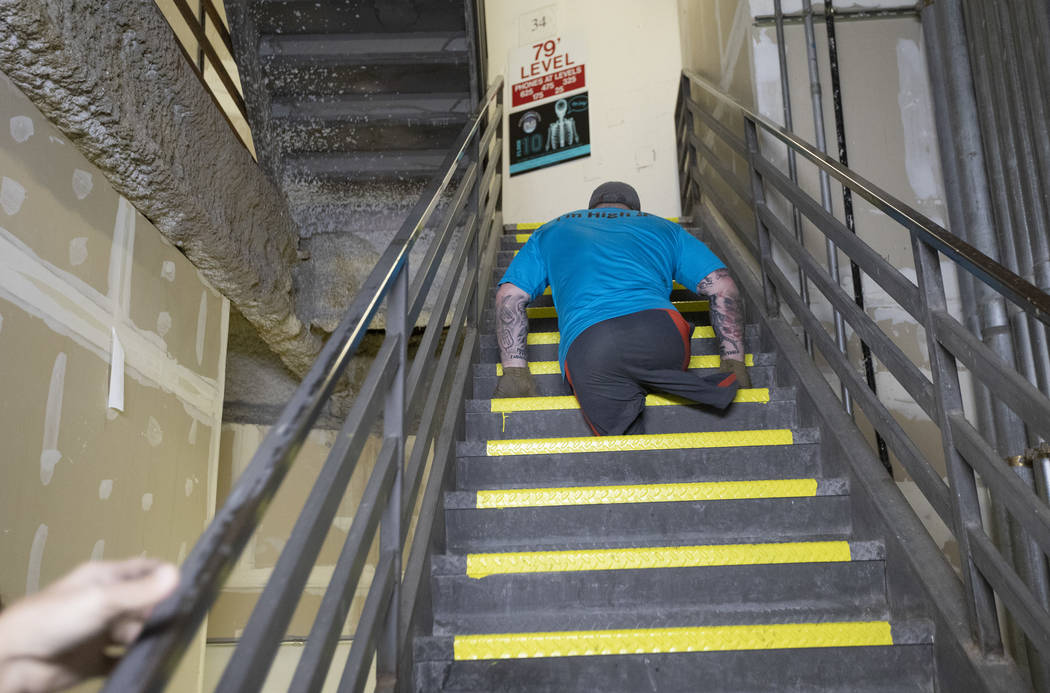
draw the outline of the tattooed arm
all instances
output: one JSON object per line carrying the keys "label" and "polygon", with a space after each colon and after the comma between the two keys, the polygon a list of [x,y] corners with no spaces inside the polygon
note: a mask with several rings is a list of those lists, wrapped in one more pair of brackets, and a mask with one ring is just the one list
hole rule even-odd
{"label": "tattooed arm", "polygon": [[504,367],[527,367],[526,347],[528,330],[526,306],[530,296],[523,290],[511,283],[505,283],[499,286],[496,296],[496,314],[497,322],[496,329],[502,363]]}
{"label": "tattooed arm", "polygon": [[737,286],[726,269],[722,268],[707,275],[697,286],[696,292],[709,297],[711,323],[720,341],[720,351],[722,358],[743,362],[745,358],[743,332],[743,324],[742,307]]}

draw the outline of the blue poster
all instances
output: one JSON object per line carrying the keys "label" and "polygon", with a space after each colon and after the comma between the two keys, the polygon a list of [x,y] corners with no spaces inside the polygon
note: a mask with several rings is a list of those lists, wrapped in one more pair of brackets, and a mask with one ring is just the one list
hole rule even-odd
{"label": "blue poster", "polygon": [[512,176],[589,156],[590,152],[588,107],[589,103],[587,91],[576,94],[514,112],[509,114],[510,161],[508,170]]}

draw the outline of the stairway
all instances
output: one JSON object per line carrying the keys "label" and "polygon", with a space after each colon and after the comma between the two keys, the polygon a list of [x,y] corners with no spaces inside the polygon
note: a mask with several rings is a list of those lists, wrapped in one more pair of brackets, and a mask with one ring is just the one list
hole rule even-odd
{"label": "stairway", "polygon": [[[558,369],[556,320],[548,294],[530,306],[529,360],[541,395],[533,398],[490,399],[500,367],[490,311],[465,417],[466,440],[459,443],[454,490],[445,496],[445,554],[432,558],[433,631],[414,642],[416,691],[894,691],[935,691],[931,623],[921,616],[891,612],[884,546],[878,539],[854,536],[848,480],[829,474],[818,430],[799,427],[794,388],[775,378],[775,354],[761,353],[759,329],[749,325],[746,336],[752,384],[723,415],[653,394],[646,409],[645,436],[592,437]],[[694,325],[691,368],[717,368],[719,358],[703,300],[679,287],[671,298]],[[499,259],[499,276],[527,236],[509,227]]]}

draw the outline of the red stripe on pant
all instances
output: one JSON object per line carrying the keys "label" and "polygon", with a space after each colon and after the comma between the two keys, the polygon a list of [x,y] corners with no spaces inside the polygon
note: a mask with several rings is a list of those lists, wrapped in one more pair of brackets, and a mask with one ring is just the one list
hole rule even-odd
{"label": "red stripe on pant", "polygon": [[675,324],[683,340],[684,353],[682,370],[687,370],[691,355],[691,326],[677,309],[664,309],[668,313]]}

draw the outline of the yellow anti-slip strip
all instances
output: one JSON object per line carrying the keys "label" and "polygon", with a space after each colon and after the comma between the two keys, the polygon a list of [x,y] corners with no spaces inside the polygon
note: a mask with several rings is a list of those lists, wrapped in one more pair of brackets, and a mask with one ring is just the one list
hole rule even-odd
{"label": "yellow anti-slip strip", "polygon": [[[529,333],[527,339],[527,344],[531,345],[560,344],[560,332],[536,332],[534,333]],[[696,339],[715,338],[713,327],[709,326],[696,326],[692,334],[692,338]]]}
{"label": "yellow anti-slip strip", "polygon": [[773,429],[769,430],[751,430],[605,436],[595,436],[563,438],[491,440],[486,443],[486,455],[493,456],[601,452],[614,452],[756,446],[793,445],[793,435],[790,429]]}
{"label": "yellow anti-slip strip", "polygon": [[[688,368],[693,369],[701,369],[718,368],[721,364],[721,357],[717,355],[697,355],[690,358]],[[561,369],[558,361],[537,361],[529,363],[530,372],[534,375],[540,375],[561,374]],[[745,366],[754,366],[753,354],[745,354]],[[503,376],[502,364],[496,364],[496,376]]]}
{"label": "yellow anti-slip strip", "polygon": [[[545,222],[536,222],[534,223],[518,223],[513,226],[516,231],[527,231],[536,229],[543,225]],[[516,235],[517,242],[525,243],[531,234],[524,234],[520,233]],[[665,217],[670,221],[678,224],[680,217]]]}
{"label": "yellow anti-slip strip", "polygon": [[818,483],[815,479],[776,479],[746,481],[673,483],[661,484],[539,488],[484,490],[476,492],[476,509],[491,509],[663,502],[730,500],[801,497],[815,497]]}
{"label": "yellow anti-slip strip", "polygon": [[[549,411],[559,410],[578,409],[580,405],[574,396],[545,396],[541,397],[497,398],[490,401],[491,412],[504,412]],[[738,390],[733,401],[737,403],[768,403],[770,398],[768,388],[749,388]],[[684,398],[674,396],[650,394],[646,398],[645,402],[646,406],[667,406],[696,404],[692,401]]]}
{"label": "yellow anti-slip strip", "polygon": [[[695,301],[680,301],[672,303],[679,312],[687,313],[709,311],[709,302],[705,300],[699,300]],[[527,307],[527,317],[535,319],[542,318],[554,318],[558,315],[554,306]]]}
{"label": "yellow anti-slip strip", "polygon": [[875,646],[889,646],[893,644],[890,623],[885,621],[845,622],[743,625],[649,629],[580,631],[469,635],[456,636],[454,640],[454,659],[459,660],[485,660],[554,657],[668,653],[716,651]]}
{"label": "yellow anti-slip strip", "polygon": [[468,554],[466,576],[478,579],[497,574],[510,574],[678,568],[778,564],[846,562],[851,560],[850,546],[847,541],[809,542],[636,548],[554,551],[519,553]]}

